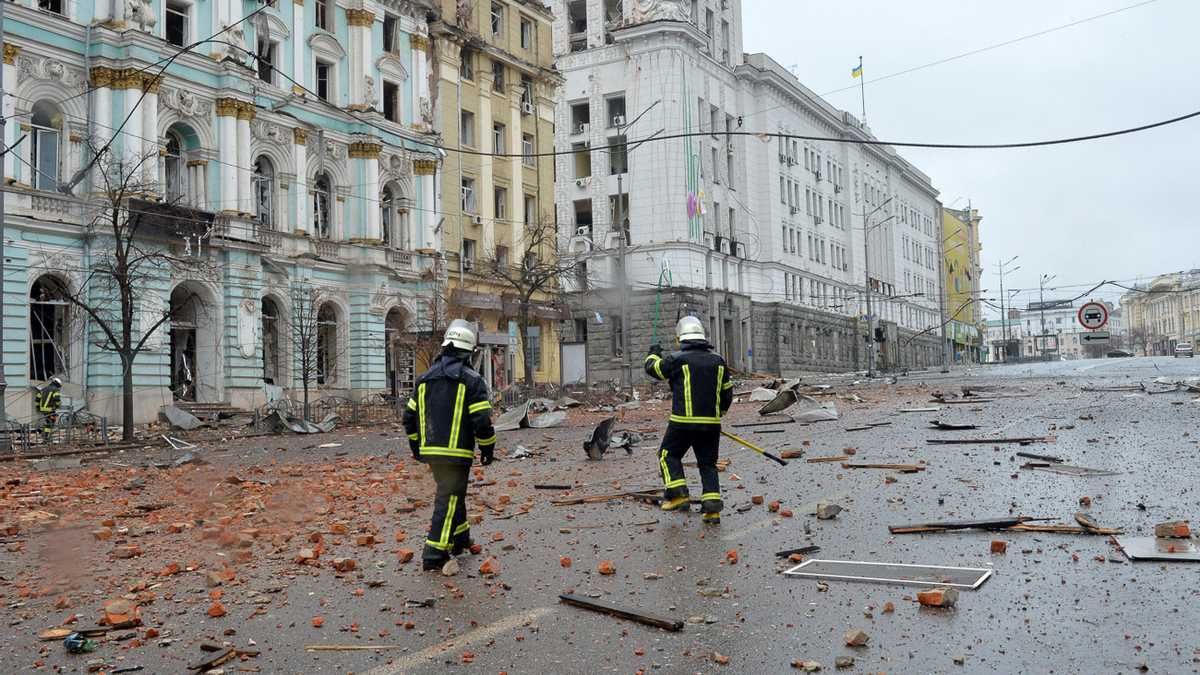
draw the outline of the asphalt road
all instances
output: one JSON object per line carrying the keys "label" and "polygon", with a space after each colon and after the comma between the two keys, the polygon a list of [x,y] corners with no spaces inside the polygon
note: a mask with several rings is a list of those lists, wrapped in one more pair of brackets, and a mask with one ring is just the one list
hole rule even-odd
{"label": "asphalt road", "polygon": [[[892,385],[833,378],[841,420],[744,435],[772,450],[803,447],[808,457],[837,455],[852,446],[857,462],[924,463],[927,470],[913,475],[794,460],[784,469],[724,441],[721,454],[732,462],[722,476],[727,508],[720,527],[704,527],[697,514],[661,513],[656,507],[626,500],[566,507],[549,504],[564,493],[531,489],[534,482],[587,483],[575,496],[657,483],[653,440],[629,454],[611,451],[601,462],[587,462],[579,443],[599,414],[573,413],[568,428],[501,433],[501,447],[525,446],[540,454],[528,460],[500,461],[483,472],[495,485],[478,489],[493,506],[506,494],[530,512],[500,520],[490,513],[473,532],[485,553],[462,558],[463,572],[451,579],[396,562],[393,544],[356,552],[360,572],[337,578],[328,569],[300,568],[290,562],[296,541],[238,571],[244,581],[226,591],[228,617],[206,617],[203,580],[182,576],[181,587],[142,610],[148,623],[176,640],[168,647],[104,645],[96,655],[66,656],[58,643],[36,643],[31,636],[63,615],[47,598],[17,599],[14,585],[31,562],[27,554],[0,553],[0,577],[10,620],[0,632],[0,671],[29,672],[36,661],[80,673],[89,657],[114,665],[145,665],[148,672],[180,672],[203,640],[255,641],[263,654],[242,664],[267,672],[402,673],[790,672],[792,660],[814,660],[833,672],[835,657],[853,656],[856,664],[842,672],[933,673],[954,672],[1194,672],[1200,668],[1194,567],[1183,563],[1130,563],[1103,536],[969,532],[891,536],[888,524],[1025,515],[1072,523],[1074,512],[1084,510],[1103,525],[1146,536],[1158,522],[1196,516],[1200,404],[1191,393],[1083,392],[1081,386],[1125,384],[1200,376],[1200,360],[1135,358],[980,367],[911,375]],[[773,552],[812,544],[820,546],[819,558],[988,568],[996,574],[976,591],[963,591],[954,609],[924,609],[915,602],[916,587],[788,578]],[[380,470],[395,465],[393,437],[378,429],[320,438],[344,444],[336,449],[314,449],[312,438],[246,439],[211,452],[217,470],[245,472],[247,464],[313,465],[362,456]],[[685,620],[684,630],[673,633],[559,604],[566,591]],[[1056,454],[1076,465],[1119,471],[1118,475],[1082,478],[1021,469],[1016,450]],[[962,384],[1003,386],[993,402],[939,406],[929,402],[931,390],[957,391]],[[924,441],[937,436],[1056,436],[1050,444],[933,446]],[[410,533],[409,546],[419,542],[427,513],[370,515],[362,502],[356,517]],[[651,401],[622,421],[629,428],[662,430],[666,407]],[[310,644],[393,645],[390,651],[303,651]],[[95,572],[94,586],[109,589],[127,580],[117,564]],[[835,502],[847,509],[831,521],[810,516],[817,501]],[[282,586],[256,617],[249,591]],[[979,424],[977,431],[930,431],[934,419]],[[790,518],[750,505],[753,494],[780,501]],[[104,596],[84,586],[75,611],[90,612]],[[754,421],[756,404],[740,403],[731,414],[730,422]],[[871,636],[866,647],[846,647],[843,634],[860,628]],[[500,574],[481,578],[477,567],[486,556],[497,558]],[[990,554],[991,540],[1007,541],[1007,554]],[[596,565],[611,559],[617,574],[600,575]],[[900,408],[941,407],[937,413],[899,413]],[[406,607],[405,600],[435,599],[432,607]],[[845,431],[868,422],[892,423],[866,431]],[[414,492],[429,489],[423,474]]]}

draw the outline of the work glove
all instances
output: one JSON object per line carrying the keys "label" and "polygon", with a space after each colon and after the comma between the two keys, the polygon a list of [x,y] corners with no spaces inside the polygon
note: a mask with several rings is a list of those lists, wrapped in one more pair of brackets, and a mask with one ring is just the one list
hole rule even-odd
{"label": "work glove", "polygon": [[413,458],[419,461],[420,459],[420,445],[418,440],[409,440],[410,451],[411,451]]}
{"label": "work glove", "polygon": [[649,347],[649,353],[653,355],[661,356],[663,353],[663,349],[661,345],[657,343],[654,344]]}
{"label": "work glove", "polygon": [[484,446],[480,448],[481,465],[485,466],[490,465],[494,460],[494,446]]}

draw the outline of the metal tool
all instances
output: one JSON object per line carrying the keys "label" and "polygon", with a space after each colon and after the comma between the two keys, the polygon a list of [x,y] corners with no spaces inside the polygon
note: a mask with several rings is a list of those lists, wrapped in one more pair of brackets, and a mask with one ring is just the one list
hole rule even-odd
{"label": "metal tool", "polygon": [[744,446],[783,466],[787,466],[788,462],[752,443],[738,436],[723,430],[720,434]]}

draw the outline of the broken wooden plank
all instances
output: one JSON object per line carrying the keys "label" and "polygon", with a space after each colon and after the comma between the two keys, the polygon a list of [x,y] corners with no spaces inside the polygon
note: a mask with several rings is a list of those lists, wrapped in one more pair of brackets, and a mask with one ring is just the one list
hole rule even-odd
{"label": "broken wooden plank", "polygon": [[661,491],[659,489],[649,489],[645,490],[603,494],[574,497],[551,500],[551,504],[556,506],[601,503],[615,499],[628,498],[632,497],[636,498],[654,496]]}
{"label": "broken wooden plank", "polygon": [[193,665],[188,666],[189,670],[196,671],[205,672],[213,669],[236,658],[236,650],[233,648],[229,648],[220,654],[206,661]]}
{"label": "broken wooden plank", "polygon": [[768,421],[748,423],[731,424],[730,427],[735,428],[745,428],[752,427],[769,426],[795,423],[795,420],[789,417],[783,417],[785,418],[775,421]]}
{"label": "broken wooden plank", "polygon": [[968,529],[996,530],[1007,529],[1026,522],[1053,520],[1049,518],[1037,518],[1021,516],[988,519],[923,523],[894,526],[889,526],[889,531],[893,534],[902,534],[934,532]]}
{"label": "broken wooden plank", "polygon": [[1114,392],[1137,391],[1145,391],[1145,385],[1140,383],[1135,385],[1120,385],[1099,387],[1097,386],[1082,386],[1080,391],[1087,392]]}
{"label": "broken wooden plank", "polygon": [[378,651],[404,649],[405,645],[391,644],[381,644],[379,645],[305,645],[305,651],[312,652],[337,651]]}
{"label": "broken wooden plank", "polygon": [[1048,533],[1073,534],[1106,535],[1116,535],[1123,534],[1123,530],[1112,528],[1091,528],[1076,526],[1057,524],[1046,524],[1038,525],[1034,524],[1022,523],[1005,529],[1012,531],[1018,531]]}
{"label": "broken wooden plank", "polygon": [[915,473],[925,471],[926,467],[922,465],[911,464],[865,463],[857,463],[843,462],[841,466],[847,469],[877,469],[894,470],[903,473]]}
{"label": "broken wooden plank", "polygon": [[1076,512],[1074,515],[1076,522],[1081,526],[1087,529],[1098,531],[1103,529],[1090,515],[1080,512]]}
{"label": "broken wooden plank", "polygon": [[560,602],[586,609],[599,612],[676,632],[681,631],[685,623],[681,620],[671,619],[651,614],[637,610],[622,608],[610,603],[595,600],[572,594],[563,594],[559,596]]}
{"label": "broken wooden plank", "polygon": [[779,551],[774,554],[776,557],[787,558],[794,554],[807,555],[805,554],[815,553],[820,551],[820,546],[815,545],[811,545],[798,548]]}
{"label": "broken wooden plank", "polygon": [[902,413],[921,413],[936,412],[940,411],[940,408],[934,407],[926,407],[922,408],[903,408],[898,410],[897,412]]}
{"label": "broken wooden plank", "polygon": [[974,424],[956,423],[942,422],[938,420],[931,420],[930,423],[932,427],[940,430],[969,430],[976,429],[979,427]]}
{"label": "broken wooden plank", "polygon": [[1059,457],[1019,451],[1014,454],[1019,457],[1020,457],[1054,463],[1063,463],[1065,460]]}
{"label": "broken wooden plank", "polygon": [[980,398],[970,397],[972,398],[958,399],[942,399],[936,398],[931,401],[936,403],[953,405],[958,404],[965,404],[988,403],[993,402],[997,399],[991,398]]}
{"label": "broken wooden plank", "polygon": [[1052,443],[1056,441],[1056,436],[1031,436],[1026,437],[986,438],[958,438],[936,439],[927,439],[926,443],[935,445],[956,444],[988,444],[1011,443]]}
{"label": "broken wooden plank", "polygon": [[575,486],[563,484],[535,484],[533,489],[546,490],[569,490],[574,489]]}
{"label": "broken wooden plank", "polygon": [[848,455],[839,455],[837,456],[828,456],[812,457],[807,459],[806,462],[811,463],[838,462],[842,462],[847,460],[851,457]]}

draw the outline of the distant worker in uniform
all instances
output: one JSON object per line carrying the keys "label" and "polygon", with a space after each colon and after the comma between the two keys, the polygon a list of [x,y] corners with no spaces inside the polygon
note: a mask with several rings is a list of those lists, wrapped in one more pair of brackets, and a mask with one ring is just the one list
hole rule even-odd
{"label": "distant worker in uniform", "polygon": [[496,436],[490,417],[491,410],[487,386],[480,374],[471,368],[469,362],[476,348],[476,334],[470,323],[456,318],[445,332],[441,353],[428,371],[419,378],[402,418],[414,458],[430,466],[437,488],[431,525],[422,553],[424,570],[438,570],[453,556],[468,550],[472,546],[465,502],[469,473],[474,457],[474,448],[478,443],[482,466],[493,462]]}
{"label": "distant worker in uniform", "polygon": [[61,389],[63,385],[62,380],[56,376],[51,378],[45,387],[36,390],[35,397],[35,403],[37,410],[43,417],[42,433],[47,436],[51,433],[56,424],[58,412],[61,405]]}
{"label": "distant worker in uniform", "polygon": [[706,340],[702,323],[695,316],[686,316],[677,322],[676,331],[681,351],[665,354],[659,344],[652,345],[644,362],[645,373],[656,379],[669,382],[672,393],[672,410],[659,455],[659,465],[665,488],[662,510],[690,510],[689,494],[681,460],[690,447],[694,452],[702,481],[701,508],[704,523],[719,524],[722,507],[719,480],[716,464],[721,433],[721,418],[731,405],[733,384],[724,360]]}

